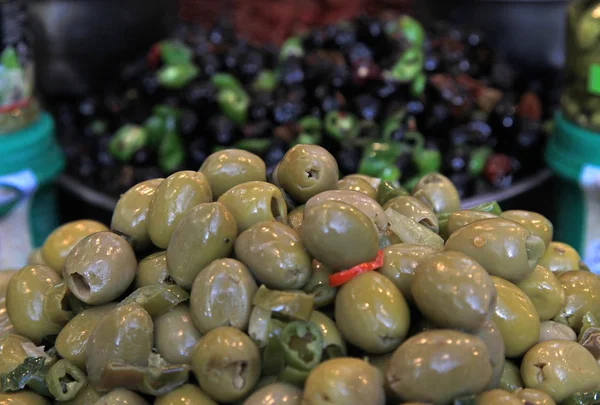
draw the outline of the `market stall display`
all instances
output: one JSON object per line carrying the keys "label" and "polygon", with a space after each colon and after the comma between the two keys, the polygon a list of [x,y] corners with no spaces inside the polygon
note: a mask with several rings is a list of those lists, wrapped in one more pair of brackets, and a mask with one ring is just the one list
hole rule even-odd
{"label": "market stall display", "polygon": [[446,176],[430,172],[410,192],[388,181],[356,173],[339,178],[340,167],[332,154],[318,145],[298,144],[286,152],[271,174],[259,156],[229,148],[209,156],[198,171],[179,171],[168,177],[143,182],[126,191],[117,204],[110,230],[91,221],[63,224],[8,282],[0,341],[0,399],[45,404],[52,400],[74,404],[126,402],[136,404],[261,404],[276,399],[297,405],[338,404],[376,405],[418,403],[463,405],[516,404],[593,404],[600,396],[600,366],[597,361],[600,311],[600,279],[588,270],[572,247],[553,241],[553,224],[539,213],[502,210],[495,201],[462,211],[459,192]]}

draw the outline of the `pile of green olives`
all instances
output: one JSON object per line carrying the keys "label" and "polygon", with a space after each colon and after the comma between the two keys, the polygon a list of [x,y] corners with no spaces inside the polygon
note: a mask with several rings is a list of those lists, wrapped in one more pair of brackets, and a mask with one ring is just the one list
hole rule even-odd
{"label": "pile of green olives", "polygon": [[28,266],[0,277],[0,403],[24,405],[193,404],[284,405],[511,405],[574,405],[600,403],[600,279],[585,266],[574,248],[553,240],[553,225],[544,216],[528,211],[502,211],[495,201],[463,210],[455,186],[444,176],[430,173],[410,192],[391,182],[362,175],[340,176],[336,160],[323,147],[299,144],[286,153],[274,171],[268,174],[261,158],[242,150],[223,150],[211,155],[197,172],[185,171],[136,185],[121,196],[109,227],[92,221],[77,221],[61,225],[30,258]]}

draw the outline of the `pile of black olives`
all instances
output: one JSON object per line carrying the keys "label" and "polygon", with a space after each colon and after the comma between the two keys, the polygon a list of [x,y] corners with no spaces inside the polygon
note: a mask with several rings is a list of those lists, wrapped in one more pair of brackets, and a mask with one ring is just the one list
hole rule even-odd
{"label": "pile of black olives", "polygon": [[516,75],[478,34],[438,24],[426,30],[419,22],[408,16],[378,18],[362,16],[350,21],[328,26],[288,40],[279,48],[253,45],[236,36],[224,21],[207,31],[195,26],[182,26],[173,39],[155,44],[145,57],[124,69],[121,80],[106,87],[99,94],[64,103],[53,103],[61,137],[68,156],[68,172],[103,192],[117,197],[138,182],[200,166],[210,153],[226,148],[244,149],[257,154],[271,170],[289,148],[297,144],[319,144],[333,153],[343,174],[359,173],[401,183],[410,189],[427,173],[442,172],[454,182],[462,198],[512,185],[515,179],[535,172],[542,165],[541,152],[545,139],[544,121],[550,116],[552,101],[548,86]]}
{"label": "pile of black olives", "polygon": [[341,176],[335,157],[320,146],[299,144],[288,150],[269,177],[263,159],[249,152],[231,148],[209,155],[198,171],[183,171],[137,184],[120,197],[109,227],[93,221],[79,220],[58,227],[22,269],[4,276],[5,306],[0,314],[0,403],[27,405],[47,404],[94,405],[115,404],[376,405],[419,404],[442,405],[596,405],[600,397],[600,279],[586,267],[573,247],[553,241],[553,226],[544,216],[528,211],[502,211],[495,201],[461,210],[459,194],[448,178],[435,172],[422,178],[411,192],[387,180],[356,174]]}

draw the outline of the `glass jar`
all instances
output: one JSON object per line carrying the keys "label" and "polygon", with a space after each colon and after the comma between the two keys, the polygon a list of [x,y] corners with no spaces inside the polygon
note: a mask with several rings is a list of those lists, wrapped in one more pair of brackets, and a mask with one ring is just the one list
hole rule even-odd
{"label": "glass jar", "polygon": [[24,2],[20,0],[0,0],[0,134],[14,132],[27,126],[38,118],[39,110],[38,104],[34,97],[34,64],[31,56],[29,40],[26,29],[26,15]]}

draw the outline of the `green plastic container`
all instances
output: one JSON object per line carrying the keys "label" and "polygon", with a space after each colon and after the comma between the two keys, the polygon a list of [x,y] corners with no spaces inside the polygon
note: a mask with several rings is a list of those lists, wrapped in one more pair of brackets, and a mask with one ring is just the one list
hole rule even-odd
{"label": "green plastic container", "polygon": [[36,122],[22,130],[6,134],[0,136],[0,270],[19,268],[24,265],[32,249],[40,246],[51,231],[59,225],[56,197],[52,184],[64,167],[64,157],[54,135],[54,123],[49,114],[43,113]]}
{"label": "green plastic container", "polygon": [[600,275],[600,133],[592,132],[574,124],[566,120],[562,115],[558,114],[555,120],[555,131],[548,144],[545,154],[545,158],[548,165],[556,174],[554,202],[556,206],[556,212],[553,219],[555,230],[555,239],[569,244],[579,251],[584,261],[593,272]]}

